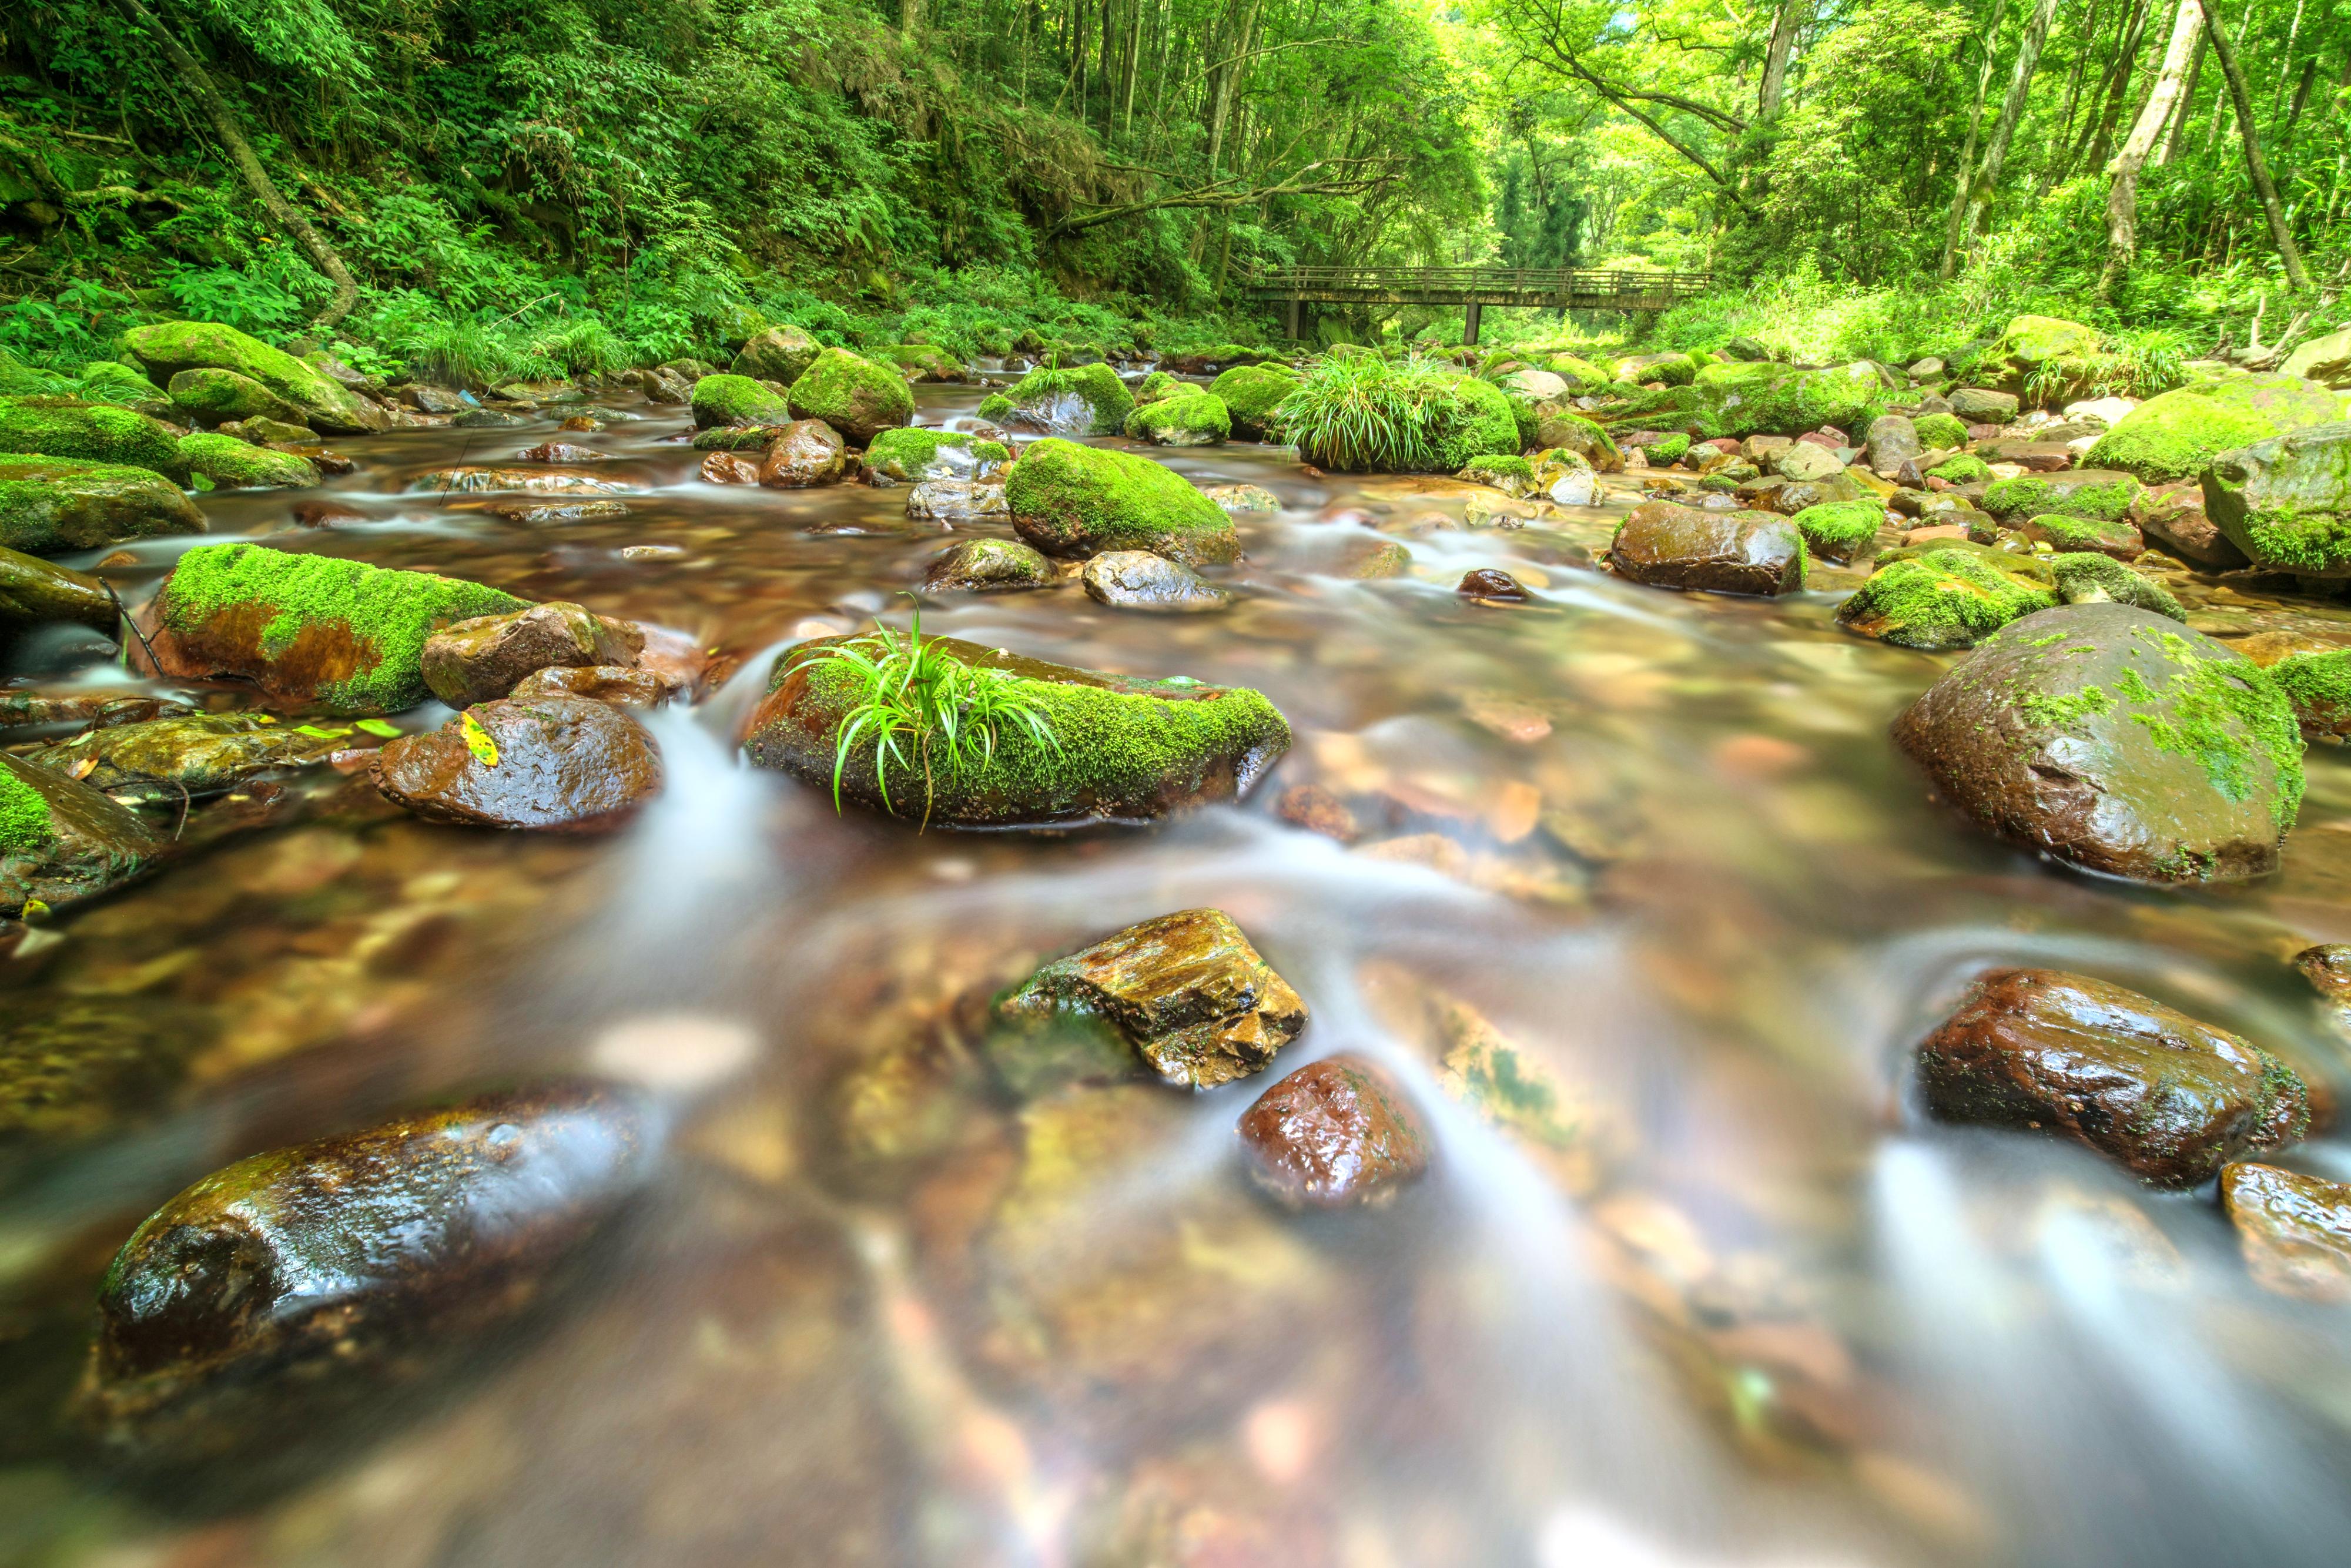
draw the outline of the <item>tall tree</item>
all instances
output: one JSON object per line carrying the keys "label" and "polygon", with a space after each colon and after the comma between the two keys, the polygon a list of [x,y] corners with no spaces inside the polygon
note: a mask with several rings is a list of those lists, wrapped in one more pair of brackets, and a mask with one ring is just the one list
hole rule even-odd
{"label": "tall tree", "polygon": [[1786,78],[1803,0],[1780,0],[1768,46],[1758,97],[1758,120],[1766,122],[1777,115],[1782,105]]}
{"label": "tall tree", "polygon": [[2164,57],[2149,96],[2113,165],[2105,209],[2109,234],[2108,257],[2096,287],[2101,298],[2108,298],[2135,258],[2137,245],[2137,196],[2139,173],[2175,109],[2184,122],[2189,106],[2181,95],[2182,83],[2202,43],[2205,17],[2200,0],[2179,0]]}
{"label": "tall tree", "polygon": [[1961,240],[1964,217],[1973,188],[1972,175],[1983,108],[1995,63],[1998,31],[2005,8],[2005,0],[1992,0],[1991,11],[1980,40],[1981,57],[1964,143],[1957,167],[1957,179],[1947,233],[1938,271],[1938,278],[1948,281],[1953,274]]}
{"label": "tall tree", "polygon": [[2312,286],[2273,183],[2262,153],[2251,95],[2241,67],[2220,15],[2211,9],[2212,0],[2201,0],[2208,13],[2213,48],[2234,105],[2245,162],[2290,285],[2295,290],[2306,290]]}
{"label": "tall tree", "polygon": [[1982,165],[1970,183],[1967,206],[1960,226],[1961,245],[1970,245],[1980,221],[1994,193],[2018,122],[2022,114],[2056,5],[2056,0],[2037,0],[2022,37],[2000,113],[1985,152]]}

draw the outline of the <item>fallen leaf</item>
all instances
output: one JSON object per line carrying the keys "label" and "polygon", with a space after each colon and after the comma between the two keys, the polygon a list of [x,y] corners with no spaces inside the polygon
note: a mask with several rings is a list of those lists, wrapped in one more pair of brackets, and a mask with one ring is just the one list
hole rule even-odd
{"label": "fallen leaf", "polygon": [[367,734],[386,739],[397,737],[402,733],[399,727],[383,720],[375,718],[364,718],[356,721],[354,727]]}
{"label": "fallen leaf", "polygon": [[486,767],[497,767],[499,760],[499,754],[494,739],[469,712],[461,716],[461,731],[470,752]]}
{"label": "fallen leaf", "polygon": [[86,779],[98,766],[99,759],[95,755],[82,758],[68,770],[68,777],[78,780]]}

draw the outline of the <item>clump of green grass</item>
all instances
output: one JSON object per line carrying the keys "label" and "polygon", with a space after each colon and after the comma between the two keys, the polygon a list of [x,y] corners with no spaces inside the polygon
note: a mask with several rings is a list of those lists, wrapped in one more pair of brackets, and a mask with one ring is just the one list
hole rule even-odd
{"label": "clump of green grass", "polygon": [[1295,444],[1302,461],[1340,472],[1427,472],[1446,467],[1442,458],[1458,411],[1453,390],[1460,373],[1453,367],[1416,358],[1396,363],[1366,355],[1320,359],[1274,410],[1273,423],[1281,435]]}
{"label": "clump of green grass", "polygon": [[843,669],[856,684],[858,699],[843,715],[837,727],[833,791],[837,812],[847,763],[861,741],[874,745],[877,785],[885,809],[897,814],[889,792],[888,773],[893,764],[906,771],[920,767],[925,794],[923,825],[926,827],[940,773],[954,783],[985,769],[994,758],[1000,727],[1013,728],[1058,756],[1060,745],[1040,706],[1008,670],[971,667],[921,636],[918,609],[904,633],[877,621],[875,631],[843,643],[809,662]]}

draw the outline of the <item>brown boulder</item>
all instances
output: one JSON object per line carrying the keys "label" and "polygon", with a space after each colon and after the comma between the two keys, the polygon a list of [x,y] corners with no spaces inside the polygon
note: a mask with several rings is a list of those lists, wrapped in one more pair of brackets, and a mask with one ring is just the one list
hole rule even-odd
{"label": "brown boulder", "polygon": [[2293,1069],[2255,1045],[2132,991],[2102,980],[2051,970],[2005,969],[1981,976],[1954,1013],[1917,1048],[1919,1081],[1929,1108],[1943,1120],[2064,1132],[2101,1151],[2151,1185],[2187,1188],[2209,1180],[2231,1159],[2284,1147],[2306,1134],[2311,1113],[2306,1087]]}
{"label": "brown boulder", "polygon": [[631,486],[590,475],[555,469],[454,467],[427,474],[415,484],[418,490],[441,494],[520,491],[544,495],[596,496],[626,493]]}
{"label": "brown boulder", "polygon": [[1527,601],[1531,597],[1525,587],[1508,572],[1494,568],[1480,568],[1467,571],[1456,589],[1460,596],[1474,600],[1513,603]]}
{"label": "brown boulder", "polygon": [[533,671],[516,685],[509,696],[517,701],[565,696],[590,699],[622,707],[650,708],[674,698],[678,688],[647,669],[612,665],[591,666],[551,666]]}
{"label": "brown boulder", "polygon": [[784,425],[768,447],[757,469],[758,483],[766,487],[783,488],[808,487],[836,482],[842,477],[846,465],[846,446],[841,435],[821,419],[801,419]]}
{"label": "brown boulder", "polygon": [[1635,507],[1619,527],[1606,559],[1619,574],[1632,580],[1659,586],[1744,594],[1776,595],[1801,591],[1804,578],[1804,548],[1800,531],[1785,517],[1757,511],[1711,512],[1654,500]]}
{"label": "brown boulder", "polygon": [[423,643],[420,660],[424,680],[435,696],[455,708],[507,695],[526,674],[553,666],[632,665],[644,647],[644,634],[632,623],[598,615],[575,603],[559,601],[536,605],[520,612],[461,621],[432,633]]}
{"label": "brown boulder", "polygon": [[2216,570],[2233,570],[2251,565],[2243,552],[2221,532],[2206,513],[2201,484],[2191,480],[2144,492],[2134,501],[2129,517],[2147,541],[2189,563]]}
{"label": "brown boulder", "polygon": [[0,915],[17,915],[29,899],[55,905],[94,894],[136,876],[166,847],[137,815],[98,789],[61,773],[0,752]]}
{"label": "brown boulder", "polygon": [[1238,1122],[1238,1132],[1251,1156],[1252,1176],[1275,1198],[1291,1207],[1331,1207],[1388,1202],[1405,1185],[1423,1176],[1428,1162],[1426,1135],[1403,1091],[1384,1070],[1363,1057],[1341,1053],[1291,1071],[1264,1092]]}
{"label": "brown boulder", "polygon": [[598,450],[567,443],[546,442],[516,453],[517,460],[533,462],[567,463],[596,462],[608,460],[609,455]]}
{"label": "brown boulder", "polygon": [[759,482],[760,465],[733,452],[713,451],[704,458],[699,467],[699,476],[706,483],[724,485],[753,485]]}
{"label": "brown boulder", "polygon": [[2278,1294],[2330,1304],[2351,1301],[2351,1186],[2263,1164],[2241,1162],[2229,1165],[2221,1174],[2220,1193],[2223,1207],[2238,1233],[2241,1255],[2255,1283]]}
{"label": "brown boulder", "polygon": [[435,732],[403,737],[386,745],[373,758],[372,776],[379,789],[396,803],[427,820],[471,825],[595,831],[617,826],[661,788],[663,771],[659,755],[641,726],[613,706],[572,695],[526,700],[507,699],[475,706]]}

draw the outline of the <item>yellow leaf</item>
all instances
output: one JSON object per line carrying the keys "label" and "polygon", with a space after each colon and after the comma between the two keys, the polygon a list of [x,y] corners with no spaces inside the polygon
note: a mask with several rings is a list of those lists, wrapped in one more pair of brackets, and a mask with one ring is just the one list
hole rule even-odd
{"label": "yellow leaf", "polygon": [[486,766],[495,768],[499,763],[499,753],[492,737],[469,712],[461,716],[461,731],[470,752]]}

